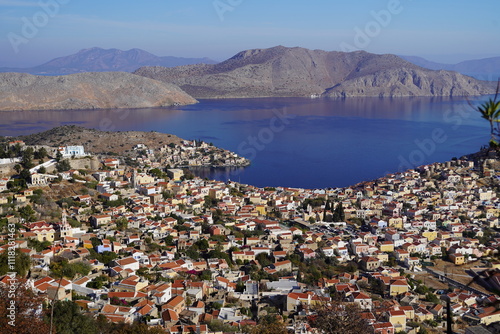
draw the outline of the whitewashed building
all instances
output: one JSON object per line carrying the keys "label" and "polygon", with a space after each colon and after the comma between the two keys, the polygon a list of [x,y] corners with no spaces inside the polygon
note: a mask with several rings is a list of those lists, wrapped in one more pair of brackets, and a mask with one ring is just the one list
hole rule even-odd
{"label": "whitewashed building", "polygon": [[84,147],[82,146],[66,146],[64,147],[60,147],[59,149],[63,156],[64,157],[80,157],[85,156],[87,155],[84,150]]}

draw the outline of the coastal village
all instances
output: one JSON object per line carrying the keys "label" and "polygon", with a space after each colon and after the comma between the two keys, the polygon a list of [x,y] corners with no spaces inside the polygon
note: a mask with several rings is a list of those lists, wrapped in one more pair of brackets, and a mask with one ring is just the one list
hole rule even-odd
{"label": "coastal village", "polygon": [[[368,323],[373,333],[441,333],[446,326],[447,315],[446,304],[450,302],[453,330],[457,333],[498,333],[500,329],[500,284],[499,186],[500,166],[495,156],[471,157],[423,166],[345,188],[311,189],[276,187],[261,188],[232,181],[222,182],[195,177],[185,166],[247,166],[248,160],[204,142],[186,141],[181,145],[165,145],[159,150],[140,145],[134,146],[135,156],[99,155],[85,152],[85,146],[43,147],[12,141],[3,150],[15,149],[21,155],[2,160],[8,171],[0,175],[0,256],[16,248],[20,255],[28,258],[27,285],[47,303],[72,300],[82,312],[94,317],[103,316],[111,323],[141,322],[171,334],[241,332],[265,318],[281,321],[289,332],[300,334],[316,333],[314,318],[317,306],[325,302],[351,303],[358,306],[360,318]],[[25,164],[27,150],[38,156],[39,164]],[[8,285],[11,273],[2,273],[0,284]]]}

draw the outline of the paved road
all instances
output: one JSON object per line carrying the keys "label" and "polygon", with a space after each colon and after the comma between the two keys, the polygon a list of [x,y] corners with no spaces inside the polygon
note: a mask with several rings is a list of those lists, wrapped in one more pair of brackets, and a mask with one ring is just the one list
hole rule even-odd
{"label": "paved road", "polygon": [[[451,273],[447,273],[453,277],[465,277],[471,279],[472,279],[470,275],[457,274],[453,272]],[[431,270],[440,275],[444,276],[444,272],[443,271],[431,269]]]}
{"label": "paved road", "polygon": [[[451,284],[462,289],[472,292],[479,295],[480,296],[487,297],[491,295],[492,294],[487,294],[481,291],[470,286],[468,286],[449,277],[444,276],[444,273],[437,271],[435,271],[425,266],[424,270],[433,275],[439,278],[443,279],[449,284]],[[471,280],[472,282],[472,277]]]}

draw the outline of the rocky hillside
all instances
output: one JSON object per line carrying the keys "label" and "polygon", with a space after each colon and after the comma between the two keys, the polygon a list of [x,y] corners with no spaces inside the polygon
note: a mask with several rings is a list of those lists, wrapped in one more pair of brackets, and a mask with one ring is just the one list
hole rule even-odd
{"label": "rocky hillside", "polygon": [[133,73],[177,85],[195,98],[224,98],[290,96],[309,96],[313,94],[328,96],[444,96],[479,95],[494,92],[495,85],[488,82],[479,81],[456,73],[438,72],[421,68],[394,55],[378,55],[360,51],[348,53],[340,52],[331,52],[279,46],[274,48],[249,50],[241,52],[224,62],[212,65],[206,64],[190,65],[171,68],[157,67],[143,67]]}
{"label": "rocky hillside", "polygon": [[127,151],[131,151],[134,146],[138,144],[144,144],[153,149],[172,143],[178,144],[183,140],[175,135],[153,132],[128,131],[124,132],[111,132],[85,128],[73,125],[67,125],[54,128],[47,131],[25,136],[4,138],[0,137],[0,142],[4,139],[9,141],[16,140],[22,140],[29,145],[45,145],[53,147],[71,145],[80,145],[84,146],[85,150],[90,153],[107,153],[111,152],[122,155]]}
{"label": "rocky hillside", "polygon": [[77,109],[130,108],[141,108],[167,106],[178,104],[182,105],[196,103],[196,100],[174,85],[123,72],[98,72],[67,75],[63,76],[37,76],[19,73],[0,73],[0,110],[44,110]]}
{"label": "rocky hillside", "polygon": [[415,68],[400,68],[398,69],[391,69],[349,79],[331,88],[327,89],[324,95],[330,97],[361,97],[365,96],[382,97],[425,96],[460,96],[479,95],[494,92],[493,85],[479,81],[473,78],[455,72],[443,71],[432,71]]}

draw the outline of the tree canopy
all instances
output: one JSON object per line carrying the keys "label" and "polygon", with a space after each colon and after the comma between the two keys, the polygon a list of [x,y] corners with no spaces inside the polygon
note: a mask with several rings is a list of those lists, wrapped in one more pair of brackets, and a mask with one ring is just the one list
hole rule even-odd
{"label": "tree canopy", "polygon": [[361,310],[357,303],[346,303],[331,301],[333,302],[326,302],[315,306],[316,315],[310,317],[309,321],[312,327],[317,328],[322,334],[350,334],[369,333],[371,328],[367,321],[361,317]]}
{"label": "tree canopy", "polygon": [[16,272],[19,277],[25,277],[31,267],[31,259],[28,254],[23,253],[18,249],[16,249],[15,252],[14,271],[9,268],[8,251],[4,251],[4,252],[0,254],[0,276],[7,274],[9,272]]}
{"label": "tree canopy", "polygon": [[[5,284],[0,284],[0,334],[14,334],[37,333],[49,333],[49,326],[43,321],[43,317],[46,311],[42,308],[43,300],[35,294],[27,286],[24,281],[16,277],[18,280],[15,285]],[[15,313],[15,318],[9,317],[10,311],[8,308],[14,305]],[[10,290],[13,285],[15,290]],[[15,322],[11,322],[13,318]]]}

